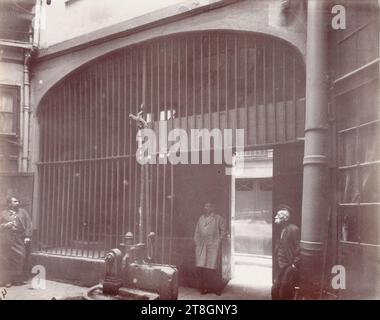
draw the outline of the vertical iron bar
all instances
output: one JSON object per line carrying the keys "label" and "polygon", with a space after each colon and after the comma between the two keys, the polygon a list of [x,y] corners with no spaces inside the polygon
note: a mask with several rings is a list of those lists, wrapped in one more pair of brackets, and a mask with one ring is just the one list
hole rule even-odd
{"label": "vertical iron bar", "polygon": [[[142,229],[144,233],[144,239],[146,242],[146,236],[148,233],[148,225],[149,215],[148,200],[149,202],[148,195],[148,174],[147,169],[150,164],[146,164],[141,166],[141,171],[145,171],[143,173],[144,178],[141,182],[143,185],[142,189],[144,194],[144,200],[142,205],[143,223]],[[145,117],[147,117],[148,110],[146,105],[147,77],[146,55],[147,56],[146,50],[147,50],[145,45],[142,49],[142,82],[141,86],[142,92],[141,103],[143,104],[145,112]]]}
{"label": "vertical iron bar", "polygon": [[[76,116],[75,137],[79,137],[74,141],[76,141],[76,159],[80,159],[80,151],[81,147],[80,142],[80,137],[81,131],[80,129],[82,125],[81,121],[80,104],[80,98],[81,94],[80,89],[80,82],[77,77],[75,88],[75,102]],[[76,176],[77,178],[77,182],[78,186],[77,191],[75,194],[76,198],[75,223],[76,228],[75,233],[75,240],[77,243],[79,239],[79,235],[80,203],[80,193],[81,177],[80,166],[78,163]],[[76,255],[78,255],[78,246],[76,246]]]}
{"label": "vertical iron bar", "polygon": [[[155,235],[156,233],[155,242],[155,246],[157,249],[158,243],[158,239],[159,233],[158,235],[159,214],[159,199],[158,201],[159,195],[159,169],[160,155],[161,151],[160,149],[158,156],[158,162],[156,166],[156,202],[155,209],[156,207],[155,214]],[[160,115],[160,42],[158,42],[157,45],[157,118],[159,122],[161,120]]]}
{"label": "vertical iron bar", "polygon": [[[127,125],[129,120],[128,117],[128,111],[129,109],[127,103],[127,57],[126,50],[124,50],[123,55],[122,64],[123,62],[122,68],[124,76],[123,79],[123,88],[124,92],[123,99],[123,106],[122,106],[124,114],[123,121],[123,137],[124,135],[123,144],[123,155],[127,155],[127,136]],[[127,180],[126,174],[127,168],[127,157],[123,161],[123,211],[122,226],[122,230],[123,236],[128,231],[126,228],[126,196]]]}
{"label": "vertical iron bar", "polygon": [[[111,76],[110,80],[111,92],[111,103],[110,107],[111,125],[111,156],[115,156],[115,139],[116,141],[115,132],[115,117],[116,113],[115,100],[115,89],[116,83],[115,79],[116,79],[115,73],[116,61],[115,54],[111,58]],[[115,234],[114,231],[114,190],[114,168],[115,162],[112,158],[110,161],[109,159],[111,172],[110,181],[111,186],[110,199],[110,216],[109,214],[110,220],[110,246],[113,246],[113,238]]]}
{"label": "vertical iron bar", "polygon": [[255,38],[254,45],[254,105],[253,110],[255,111],[254,114],[254,124],[255,136],[253,140],[254,145],[259,143],[258,136],[258,108],[257,89],[257,52],[258,50],[257,41]]}
{"label": "vertical iron bar", "polygon": [[56,206],[54,211],[53,209],[53,211],[55,215],[54,236],[54,253],[58,255],[59,243],[59,219],[61,214],[60,210],[61,210],[60,206],[61,194],[61,184],[60,182],[62,178],[61,175],[61,165],[59,164],[54,167],[57,172],[56,191],[55,196],[53,201],[56,202]]}
{"label": "vertical iron bar", "polygon": [[[41,228],[41,238],[42,251],[45,251],[44,246],[48,243],[46,236],[47,236],[48,216],[48,208],[49,198],[48,194],[50,191],[49,187],[50,175],[49,168],[47,164],[42,164],[43,172],[43,183],[42,190],[43,200],[41,220],[40,228]],[[43,157],[43,161],[48,162],[48,149],[47,147],[50,135],[49,128],[50,130],[49,123],[50,125],[49,116],[50,108],[49,99],[47,99],[45,107],[43,110],[43,127],[44,131],[43,132],[44,146],[43,153],[44,151]]]}
{"label": "vertical iron bar", "polygon": [[87,244],[86,252],[86,256],[89,257],[89,253],[91,244],[90,239],[91,214],[94,212],[90,210],[92,202],[93,182],[93,177],[92,179],[93,173],[92,166],[93,162],[89,161],[86,166],[87,167],[88,175],[88,182],[89,184],[87,190],[88,188],[88,200],[86,208],[87,214],[86,212],[87,217],[86,226],[87,236],[85,240]]}
{"label": "vertical iron bar", "polygon": [[[234,36],[234,96],[235,118],[235,124],[236,128],[234,129],[238,128],[239,121],[239,117],[238,112],[239,112],[238,107],[238,38],[235,34]],[[235,136],[235,134],[232,135]]]}
{"label": "vertical iron bar", "polygon": [[[188,57],[188,38],[186,35],[185,42],[185,111],[186,123],[186,127],[185,129],[187,132],[188,128],[188,62],[189,64]],[[179,67],[181,65],[180,61],[179,63]],[[181,126],[182,128],[182,124],[181,122]],[[184,115],[179,115],[182,116]]]}
{"label": "vertical iron bar", "polygon": [[79,111],[79,121],[80,121],[78,141],[79,145],[79,158],[82,159],[85,157],[84,154],[84,145],[85,147],[84,138],[84,124],[85,126],[84,119],[84,109],[83,105],[84,103],[83,99],[84,97],[84,93],[83,74],[79,74],[78,76],[79,80],[79,107],[78,105]]}
{"label": "vertical iron bar", "polygon": [[89,130],[89,124],[88,122],[90,118],[89,110],[88,106],[89,102],[88,87],[88,72],[84,70],[83,74],[84,88],[83,94],[84,100],[83,108],[84,118],[84,143],[83,147],[84,151],[84,157],[86,160],[89,156],[90,152],[89,153],[89,148],[91,147],[89,139],[88,128]]}
{"label": "vertical iron bar", "polygon": [[[103,218],[105,210],[103,210],[104,200],[103,202],[104,194],[103,196],[104,190],[103,192],[104,176],[103,163],[100,159],[98,166],[99,172],[99,208],[98,206],[99,215],[98,217],[99,221],[98,223],[99,225],[97,229],[98,237],[98,241],[103,241],[104,243],[104,247],[106,247],[105,242],[105,234],[103,234]],[[99,246],[98,257],[102,256],[101,255],[101,251]]]}
{"label": "vertical iron bar", "polygon": [[170,217],[170,235],[169,242],[170,240],[169,255],[169,262],[171,265],[172,261],[172,244],[174,240],[173,237],[173,223],[174,207],[173,209],[174,203],[174,169],[173,164],[170,164],[171,171],[170,172],[171,184],[171,188],[170,195],[171,193],[170,204],[171,208]]}
{"label": "vertical iron bar", "polygon": [[[60,128],[60,134],[61,152],[59,158],[59,160],[63,159],[63,161],[66,157],[65,153],[66,149],[65,144],[66,137],[65,136],[65,120],[66,116],[65,107],[65,92],[66,94],[65,84],[63,84],[59,93],[60,99],[60,111],[61,117]],[[65,168],[66,164],[62,164],[62,176],[59,182],[61,189],[61,204],[60,209],[59,232],[59,242],[60,254],[62,254],[63,248],[63,229],[65,201],[65,184],[66,186],[65,178],[66,180],[65,173]]]}
{"label": "vertical iron bar", "polygon": [[[277,142],[279,141],[278,132],[277,128],[278,122],[276,99],[276,83],[275,78],[276,80],[275,73],[275,68],[276,64],[275,57],[275,41],[273,41],[272,46],[272,96],[273,100],[274,116],[274,141]],[[268,128],[269,126],[269,120],[268,122]]]}
{"label": "vertical iron bar", "polygon": [[60,219],[59,223],[60,229],[60,238],[59,242],[60,254],[63,254],[63,237],[64,229],[65,209],[65,204],[67,203],[66,194],[66,164],[62,164],[62,175],[60,183],[62,191],[61,198]]}
{"label": "vertical iron bar", "polygon": [[208,106],[209,120],[208,127],[210,131],[212,127],[212,120],[211,101],[211,58],[212,54],[211,49],[211,36],[212,35],[208,34]]}
{"label": "vertical iron bar", "polygon": [[[46,178],[46,166],[45,164],[41,164],[38,168],[40,172],[40,181],[41,185],[40,190],[40,205],[41,211],[39,221],[39,227],[38,234],[39,232],[38,241],[38,251],[43,251],[45,227],[46,211],[46,192],[47,194],[46,187],[47,183]],[[43,135],[46,135],[46,132],[44,132]],[[46,111],[44,111],[44,117]]]}
{"label": "vertical iron bar", "polygon": [[110,211],[109,216],[109,231],[110,241],[109,245],[113,247],[113,237],[115,236],[114,229],[114,191],[115,193],[114,186],[114,172],[115,160],[111,159],[112,160],[108,160],[110,168],[110,185],[109,204]]}
{"label": "vertical iron bar", "polygon": [[[67,205],[67,220],[66,229],[67,227],[66,234],[66,255],[70,255],[72,246],[70,241],[72,229],[72,220],[71,218],[73,213],[72,206],[74,194],[73,192],[74,176],[74,166],[70,164],[69,168],[68,181],[69,181],[68,186],[68,199],[69,203]],[[74,133],[71,127],[74,123],[75,117],[75,111],[73,103],[73,93],[72,82],[70,82],[68,88],[68,97],[67,104],[69,116],[68,121],[69,121],[67,125],[70,126],[69,133],[70,139],[68,140],[69,144],[69,149],[68,158],[74,161],[74,152],[75,148],[74,141]]]}
{"label": "vertical iron bar", "polygon": [[217,70],[216,68],[217,76],[216,74],[217,80],[217,103],[217,110],[218,124],[218,128],[221,128],[220,119],[220,37],[218,33],[217,36],[216,40],[217,44],[217,52],[216,56],[217,60]]}
{"label": "vertical iron bar", "polygon": [[[170,210],[169,233],[170,234],[169,241],[169,262],[171,261],[172,249],[172,240],[173,242],[172,233],[173,210],[173,186],[172,182],[173,174],[173,167],[174,166],[170,165],[171,171],[170,169],[171,180],[170,203]],[[177,69],[178,83],[178,105],[179,121],[180,119],[181,99],[180,94],[181,96],[181,90],[180,63],[179,65],[181,51],[180,48],[181,43],[177,38],[178,53],[177,60],[178,71]],[[173,62],[174,64],[173,55],[174,53],[173,48],[173,40],[171,40],[171,82],[170,94],[171,98],[171,128],[172,130],[174,127],[173,102]]]}
{"label": "vertical iron bar", "polygon": [[111,112],[110,108],[111,100],[109,86],[110,70],[111,68],[109,59],[108,58],[105,62],[106,75],[105,76],[106,79],[105,84],[105,112],[106,122],[105,120],[106,129],[105,150],[106,148],[105,156],[109,156],[111,154],[110,149],[111,149],[110,128],[110,118]]}
{"label": "vertical iron bar", "polygon": [[156,233],[155,242],[155,246],[157,249],[158,243],[158,231],[159,213],[159,203],[158,199],[159,195],[159,165],[157,162],[156,167],[156,178],[155,189],[156,193],[155,202],[155,235]]}
{"label": "vertical iron bar", "polygon": [[74,200],[77,194],[75,189],[76,185],[76,167],[75,162],[72,166],[72,173],[71,171],[72,179],[71,193],[70,208],[70,220],[69,229],[70,233],[69,240],[69,255],[73,255],[73,249],[74,231],[74,227],[75,207],[75,202]]}
{"label": "vertical iron bar", "polygon": [[39,139],[41,146],[41,152],[39,156],[39,162],[42,162],[38,167],[39,172],[40,176],[40,185],[39,204],[40,212],[39,216],[38,231],[38,241],[37,243],[38,247],[38,251],[43,251],[43,241],[44,231],[45,209],[45,204],[46,190],[45,192],[46,182],[45,166],[44,164],[45,160],[46,140],[47,136],[46,127],[46,119],[45,121],[46,113],[46,103],[41,106],[40,113],[38,116],[38,120],[40,125],[40,129],[41,135],[40,133]]}
{"label": "vertical iron bar", "polygon": [[91,127],[93,122],[92,119],[94,111],[92,109],[93,98],[92,94],[91,85],[92,85],[91,80],[91,69],[85,70],[86,80],[86,89],[85,94],[87,98],[86,99],[86,109],[87,125],[88,125],[86,129],[86,143],[87,149],[86,158],[93,158],[93,146],[92,131]]}
{"label": "vertical iron bar", "polygon": [[[66,87],[65,94],[65,106],[66,120],[65,124],[66,128],[66,143],[67,147],[66,152],[67,154],[66,159],[72,160],[71,153],[72,148],[71,143],[71,130],[70,126],[71,122],[70,120],[72,116],[70,102],[70,83],[68,83]],[[66,180],[66,199],[65,204],[66,208],[65,217],[65,226],[64,230],[65,234],[64,239],[64,249],[65,255],[68,255],[68,230],[70,226],[69,224],[70,208],[69,204],[71,199],[70,194],[71,189],[70,185],[71,171],[71,163],[66,164],[67,168]]]}
{"label": "vertical iron bar", "polygon": [[[44,213],[43,225],[41,225],[42,239],[42,243],[44,246],[48,244],[48,226],[49,228],[48,220],[49,216],[48,215],[49,210],[48,209],[49,202],[50,196],[49,198],[50,188],[50,173],[48,164],[44,164],[44,184],[46,184],[44,195],[45,196],[44,201],[43,209]],[[44,113],[45,133],[45,140],[44,161],[48,163],[48,157],[49,155],[47,147],[51,137],[50,126],[51,124],[49,115],[50,111],[50,102],[49,104],[50,98],[45,101],[47,101]]]}
{"label": "vertical iron bar", "polygon": [[285,127],[284,138],[286,142],[288,140],[287,133],[288,122],[287,113],[287,108],[286,89],[286,58],[285,51],[283,48],[282,52],[283,62],[282,84],[283,84],[282,91],[283,102],[284,114],[284,123],[285,121],[284,129]]}
{"label": "vertical iron bar", "polygon": [[[128,199],[128,230],[126,231],[133,231],[134,233],[134,228],[132,229],[132,174],[132,127],[130,122],[128,122],[129,128],[129,165],[128,170],[129,168],[128,185],[129,194]],[[128,72],[129,76],[129,106],[128,110],[130,110],[130,112],[133,112],[133,107],[132,109],[133,104],[132,95],[132,86],[133,82],[132,75],[133,77],[132,69],[133,63],[133,59],[130,49],[128,52],[127,59],[129,56],[129,68]],[[133,236],[136,236],[135,232]]]}
{"label": "vertical iron bar", "polygon": [[[93,97],[91,87],[91,72],[89,69],[86,73],[86,86],[87,88],[85,94],[87,97],[85,106],[86,106],[87,123],[88,127],[86,131],[87,139],[87,144],[89,147],[87,155],[87,158],[92,158],[93,143],[92,142],[92,132],[91,128],[92,122],[92,113],[94,112],[92,109]],[[91,219],[93,212],[91,209],[92,205],[93,179],[94,170],[91,170],[93,161],[89,161],[87,166],[88,166],[88,176],[89,181],[88,192],[88,201],[86,211],[86,229],[87,233],[86,237],[87,251],[87,257],[89,257],[89,252],[91,244],[90,240],[91,230]]]}
{"label": "vertical iron bar", "polygon": [[[89,184],[87,187],[86,185],[88,177],[86,162],[83,162],[83,173],[84,185],[83,204],[82,215],[83,213],[82,230],[82,238],[81,247],[82,245],[81,255],[84,256],[86,245],[86,239],[87,217],[87,208],[88,204],[87,193],[89,193]],[[87,151],[84,146],[88,146],[87,141],[88,140],[87,133],[87,112],[88,114],[87,105],[87,74],[83,72],[81,77],[83,84],[83,89],[82,94],[83,98],[82,102],[83,118],[82,122],[83,128],[83,140],[82,144],[83,154],[83,158],[87,158]]]}
{"label": "vertical iron bar", "polygon": [[293,91],[292,89],[293,101],[294,111],[295,117],[294,121],[295,125],[295,133],[294,131],[295,137],[293,138],[297,139],[297,120],[298,122],[297,115],[297,108],[296,89],[296,59],[294,54],[292,57],[292,70],[293,68],[292,77],[293,75],[292,83]]}
{"label": "vertical iron bar", "polygon": [[47,174],[48,176],[47,187],[46,214],[46,226],[45,230],[46,242],[45,240],[46,248],[46,252],[49,252],[50,243],[51,225],[51,221],[52,193],[52,188],[53,190],[52,183],[53,179],[52,172],[50,165],[47,165]]}
{"label": "vertical iron bar", "polygon": [[[99,113],[98,112],[98,100],[97,93],[98,95],[97,84],[97,80],[98,74],[97,69],[97,65],[95,65],[92,70],[91,77],[91,85],[90,87],[91,91],[90,95],[92,98],[91,108],[94,115],[92,126],[92,137],[93,145],[92,143],[93,151],[93,158],[97,158],[98,140],[98,130],[97,126]],[[98,208],[97,205],[97,201],[98,197],[97,192],[97,176],[99,172],[98,169],[98,163],[96,160],[93,165],[94,184],[93,185],[93,197],[91,214],[93,218],[91,234],[91,238],[93,242],[93,247],[91,257],[94,258],[96,249],[96,241],[97,243],[96,234],[96,225],[98,224],[97,215]]]}
{"label": "vertical iron bar", "polygon": [[108,193],[109,187],[108,175],[109,167],[108,169],[109,163],[109,161],[104,161],[105,181],[105,186],[104,191],[105,195],[104,202],[104,231],[105,247],[104,252],[105,252],[109,249],[108,236],[108,223],[109,203],[109,191]]}
{"label": "vertical iron bar", "polygon": [[53,202],[54,186],[55,188],[54,181],[54,173],[53,166],[49,164],[48,167],[49,176],[49,180],[48,184],[49,184],[48,192],[49,198],[48,196],[47,213],[47,230],[46,235],[47,253],[52,252],[52,240],[53,228],[52,230],[53,224],[53,217],[52,213],[53,209]]}
{"label": "vertical iron bar", "polygon": [[[63,164],[63,176],[61,181],[63,190],[62,191],[62,216],[60,224],[61,230],[61,236],[60,243],[61,253],[65,254],[66,252],[64,249],[64,240],[65,226],[67,219],[67,206],[68,200],[67,196],[68,184],[68,163]],[[61,137],[63,144],[63,153],[60,159],[68,160],[68,146],[69,148],[67,136],[68,134],[67,129],[68,121],[67,121],[69,113],[67,107],[67,102],[66,98],[67,94],[67,83],[64,83],[62,90],[62,130]]]}
{"label": "vertical iron bar", "polygon": [[49,98],[50,102],[49,107],[50,119],[49,123],[51,123],[51,125],[49,129],[51,135],[51,139],[48,145],[49,153],[49,162],[53,162],[54,161],[55,149],[55,128],[56,130],[55,121],[55,100],[56,96],[55,95]]}
{"label": "vertical iron bar", "polygon": [[228,101],[228,92],[229,88],[228,83],[228,38],[226,34],[225,39],[225,108],[226,124],[226,128],[229,128],[229,122]]}
{"label": "vertical iron bar", "polygon": [[[61,189],[62,185],[61,178],[62,180],[61,173],[61,165],[56,165],[57,174],[57,178],[56,185],[57,189],[56,196],[53,201],[56,201],[56,210],[53,211],[55,215],[55,220],[54,235],[55,239],[54,243],[55,247],[55,253],[58,254],[59,244],[59,221],[61,214],[61,206],[60,208],[61,200]],[[57,120],[56,125],[56,155],[55,160],[58,161],[60,156],[60,152],[62,147],[61,142],[61,128],[62,128],[60,120],[61,116],[61,94],[62,86],[60,86],[57,91],[55,116]]]}
{"label": "vertical iron bar", "polygon": [[196,78],[195,80],[196,68],[195,64],[196,60],[196,54],[195,41],[196,41],[195,37],[193,37],[192,46],[193,55],[192,64],[192,82],[193,106],[193,111],[194,127],[196,127],[196,114],[197,116],[196,107]]}
{"label": "vertical iron bar", "polygon": [[[134,174],[135,172],[134,179],[134,231],[134,235],[136,235],[136,226],[138,219],[139,214],[139,210],[138,197],[137,198],[138,192],[138,171],[137,160],[135,157],[134,166]],[[132,105],[132,110],[136,111],[133,113],[137,114],[139,109],[138,106],[138,55],[136,58],[137,61],[135,62],[136,66],[136,80],[134,79],[132,80],[135,85],[134,89],[135,89],[135,104],[134,108]],[[133,51],[132,52],[132,57],[137,52]]]}
{"label": "vertical iron bar", "polygon": [[[162,204],[163,208],[162,225],[162,263],[164,262],[165,254],[165,239],[166,233],[165,235],[166,211],[166,176],[167,154],[167,150],[165,150],[163,169],[163,202]],[[167,114],[168,113],[167,106],[167,43],[165,39],[164,44],[164,109],[165,119],[166,123],[168,123],[168,119]]]}
{"label": "vertical iron bar", "polygon": [[266,101],[266,43],[263,48],[263,97],[264,117],[264,144],[268,142],[268,137],[267,133],[268,129],[268,115]]}
{"label": "vertical iron bar", "polygon": [[[150,48],[150,70],[151,68],[150,77],[150,83],[151,81],[150,90],[150,95],[151,93],[150,102],[150,110],[152,127],[153,129],[154,123],[154,92],[154,45],[152,44]],[[152,214],[153,208],[153,170],[154,166],[152,164],[150,167],[150,205],[149,212],[150,214],[149,218],[150,230],[148,231],[152,231],[152,218],[153,212]],[[152,156],[156,157],[156,154],[152,155]]]}
{"label": "vertical iron bar", "polygon": [[115,106],[117,106],[117,110],[116,127],[117,125],[116,134],[116,139],[115,154],[119,156],[120,154],[121,137],[120,132],[121,110],[120,97],[121,99],[121,64],[120,59],[121,61],[120,53],[118,53],[115,58],[116,70],[114,82],[114,84],[116,92],[116,97],[117,103],[115,103]]}
{"label": "vertical iron bar", "polygon": [[54,122],[53,131],[53,136],[52,155],[52,161],[54,161],[57,159],[58,145],[58,132],[57,109],[57,96],[56,93],[53,99],[53,111],[52,109],[53,115],[53,124]]}
{"label": "vertical iron bar", "polygon": [[248,119],[249,115],[248,110],[248,40],[246,35],[245,34],[244,41],[244,104],[245,108],[244,112],[245,116],[245,125],[244,131],[245,129],[245,139],[246,143],[248,143],[249,131]]}
{"label": "vertical iron bar", "polygon": [[98,118],[96,124],[97,129],[98,133],[97,140],[97,157],[102,157],[102,144],[103,134],[102,125],[104,125],[102,120],[103,106],[103,101],[102,97],[103,93],[103,74],[102,70],[103,66],[103,62],[101,61],[97,61],[96,91],[97,98]]}
{"label": "vertical iron bar", "polygon": [[93,192],[92,209],[90,213],[93,217],[92,228],[92,232],[89,241],[92,241],[93,245],[92,251],[91,258],[94,258],[96,249],[96,241],[97,243],[96,236],[96,231],[95,227],[98,222],[96,218],[98,209],[96,204],[97,200],[97,184],[98,166],[98,162],[96,161],[97,162],[93,162],[93,174],[94,178],[93,187]]}
{"label": "vertical iron bar", "polygon": [[[116,62],[117,68],[117,80],[116,78],[117,86],[117,111],[118,109],[117,116],[117,120],[118,124],[117,129],[117,152],[116,150],[117,155],[120,155],[120,151],[121,137],[120,133],[121,105],[120,101],[121,93],[121,71],[120,54],[118,54]],[[120,196],[120,158],[116,162],[116,189],[117,187],[116,196],[117,194],[116,201],[116,220],[115,229],[116,227],[115,233],[116,231],[115,247],[119,247],[119,236],[120,238],[119,229],[120,224],[119,219],[119,214],[120,206],[119,208]]]}
{"label": "vertical iron bar", "polygon": [[[99,61],[101,62],[97,64],[97,76],[96,81],[97,85],[98,107],[99,112],[98,121],[98,130],[99,134],[98,143],[99,144],[98,149],[98,157],[103,157],[103,129],[104,123],[102,120],[103,106],[104,108],[103,101],[103,79],[104,75],[103,70],[103,61]],[[98,213],[97,218],[98,216],[98,225],[96,229],[97,237],[98,242],[106,240],[103,236],[103,225],[102,227],[103,219],[103,213],[104,215],[102,204],[103,206],[103,178],[102,161],[98,161],[99,179],[99,194]],[[101,255],[100,246],[98,248],[98,257],[102,256]]]}
{"label": "vertical iron bar", "polygon": [[[56,179],[54,184],[55,188],[55,195],[52,200],[55,206],[52,212],[53,218],[53,239],[54,253],[57,253],[57,244],[58,224],[59,206],[58,208],[59,202],[59,196],[60,178],[59,165],[53,165],[53,167],[56,172]],[[60,158],[58,157],[59,151],[59,128],[60,130],[59,121],[59,99],[58,88],[55,100],[54,114],[55,122],[55,148],[54,161],[56,161]]]}
{"label": "vertical iron bar", "polygon": [[[85,114],[85,87],[84,76],[81,72],[79,77],[80,81],[80,138],[80,149],[81,159],[85,159],[85,139],[86,135],[85,131],[86,129]],[[79,244],[80,250],[80,256],[83,256],[84,246],[84,236],[83,231],[85,204],[85,200],[84,202],[86,191],[85,177],[85,172],[83,163],[81,163],[80,168],[81,172],[80,177],[82,181],[83,188],[81,189],[80,194],[81,199],[80,201],[81,205],[80,210],[80,231],[79,229],[80,236],[80,240]],[[77,252],[79,254],[79,248]]]}
{"label": "vertical iron bar", "polygon": [[80,247],[81,249],[81,254],[79,254],[83,257],[84,256],[85,244],[85,235],[84,230],[86,223],[86,219],[85,221],[86,215],[85,215],[87,208],[87,203],[86,192],[88,192],[88,187],[86,182],[87,182],[86,166],[85,162],[80,163],[82,168],[81,167],[82,174],[81,174],[83,181],[83,189],[81,199],[82,197],[81,214],[81,231],[80,229],[81,237]]}
{"label": "vertical iron bar", "polygon": [[[203,128],[204,126],[204,102],[203,79],[203,63],[204,65],[203,58],[204,51],[203,46],[203,32],[200,36],[201,39],[200,44],[200,96],[201,102],[200,100],[201,108],[201,118],[200,116],[201,121],[200,128]],[[203,145],[202,148],[203,150]]]}
{"label": "vertical iron bar", "polygon": [[[176,43],[178,48],[177,57],[177,67],[178,95],[178,99],[177,103],[178,107],[178,118],[179,122],[178,124],[181,129],[182,125],[181,118],[183,116],[181,110],[181,43],[179,39],[177,39]],[[173,88],[171,88],[171,96],[173,93],[172,94]],[[172,130],[174,127],[174,125],[172,125]],[[172,49],[172,55],[174,54]],[[170,111],[173,112],[173,111],[174,110]],[[172,60],[173,62],[173,57]]]}
{"label": "vertical iron bar", "polygon": [[[81,185],[82,176],[81,169],[81,165],[82,164],[78,163],[77,167],[78,173],[77,171],[78,182],[78,186],[76,195],[77,199],[76,216],[76,241],[77,243],[80,239],[80,219],[81,205],[80,200],[81,202],[81,192],[83,189],[83,187]],[[79,242],[76,247],[76,254],[78,257],[79,249]]]}
{"label": "vertical iron bar", "polygon": [[162,246],[161,259],[161,263],[164,263],[165,251],[165,226],[166,220],[165,222],[166,210],[166,164],[163,164],[163,187],[162,191],[163,196],[162,201],[163,201],[162,206],[163,210],[162,223]]}
{"label": "vertical iron bar", "polygon": [[[71,97],[70,101],[71,107],[70,109],[72,114],[71,123],[74,124],[71,131],[72,139],[72,151],[71,153],[72,159],[76,159],[77,154],[76,151],[76,143],[77,145],[76,138],[77,133],[76,130],[77,119],[76,96],[76,87],[75,83],[72,83],[71,88]],[[69,239],[70,253],[71,256],[73,253],[73,248],[75,233],[74,227],[75,211],[75,197],[77,197],[77,192],[75,192],[76,180],[76,166],[74,162],[72,173],[73,176],[72,181],[72,193],[71,206],[70,210],[71,212],[70,217],[71,215],[70,224],[70,235]]]}
{"label": "vertical iron bar", "polygon": [[[77,126],[78,120],[76,94],[76,90],[77,86],[73,80],[71,87],[71,111],[72,115],[71,122],[73,124],[71,132],[72,136],[72,151],[71,153],[72,159],[77,159]],[[73,165],[73,170],[72,175],[73,173],[72,184],[72,190],[71,209],[70,207],[71,214],[69,246],[70,246],[70,255],[73,255],[73,249],[75,237],[75,218],[77,214],[75,209],[76,209],[76,201],[77,194],[76,190],[77,174],[76,176],[77,170],[75,162]]]}

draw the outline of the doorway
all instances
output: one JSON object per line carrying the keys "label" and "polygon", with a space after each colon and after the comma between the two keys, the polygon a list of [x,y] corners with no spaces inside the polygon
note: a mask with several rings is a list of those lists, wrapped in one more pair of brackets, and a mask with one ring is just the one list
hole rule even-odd
{"label": "doorway", "polygon": [[236,155],[233,164],[231,195],[231,257],[232,281],[237,284],[244,284],[245,287],[270,287],[272,284],[272,240],[273,230],[272,226],[273,186],[273,149],[243,152],[244,154]]}

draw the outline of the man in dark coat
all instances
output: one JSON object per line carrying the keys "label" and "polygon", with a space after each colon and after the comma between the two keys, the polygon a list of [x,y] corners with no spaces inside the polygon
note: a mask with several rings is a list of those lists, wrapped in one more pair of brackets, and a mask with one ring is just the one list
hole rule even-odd
{"label": "man in dark coat", "polygon": [[286,206],[281,206],[277,211],[275,218],[275,223],[281,227],[281,231],[280,238],[275,248],[274,266],[276,275],[272,289],[272,299],[276,300],[281,299],[293,299],[294,295],[294,288],[298,279],[298,273],[300,258],[300,230],[296,225],[289,223],[291,209]]}
{"label": "man in dark coat", "polygon": [[1,212],[0,217],[0,279],[8,288],[12,285],[18,285],[23,283],[24,277],[24,266],[26,255],[26,248],[29,243],[32,230],[31,220],[26,210],[20,208],[19,200],[12,196],[7,202],[8,206],[8,210]]}
{"label": "man in dark coat", "polygon": [[205,294],[209,292],[213,292],[220,296],[223,287],[223,283],[221,277],[221,247],[223,238],[227,235],[226,223],[220,215],[216,214],[213,204],[209,202],[206,202],[204,208],[204,214],[199,219],[194,234],[196,265],[198,269],[200,277],[201,294]]}

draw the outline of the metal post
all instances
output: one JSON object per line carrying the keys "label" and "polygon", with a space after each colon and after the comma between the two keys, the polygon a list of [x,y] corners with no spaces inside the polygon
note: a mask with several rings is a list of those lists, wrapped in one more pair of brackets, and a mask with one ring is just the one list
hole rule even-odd
{"label": "metal post", "polygon": [[305,151],[303,164],[304,168],[303,175],[303,188],[301,242],[301,263],[300,282],[302,293],[308,293],[316,292],[320,289],[322,270],[323,231],[327,220],[328,211],[327,188],[327,150],[326,146],[327,132],[328,82],[327,55],[327,38],[326,1],[308,0],[307,50],[306,67],[307,76],[306,83],[306,109],[305,132]]}
{"label": "metal post", "polygon": [[28,164],[29,156],[29,126],[30,104],[30,86],[29,67],[31,56],[31,51],[29,50],[25,53],[24,62],[24,69],[23,92],[23,112],[22,127],[23,125],[22,132],[22,163],[21,167],[23,172],[27,172],[29,163]]}

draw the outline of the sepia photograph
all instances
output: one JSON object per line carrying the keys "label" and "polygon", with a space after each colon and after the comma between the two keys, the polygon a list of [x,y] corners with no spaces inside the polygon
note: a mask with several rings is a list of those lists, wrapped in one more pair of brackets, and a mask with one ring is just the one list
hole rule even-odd
{"label": "sepia photograph", "polygon": [[179,314],[196,315],[238,315],[238,300],[380,300],[380,0],[0,0],[0,300],[200,300],[181,309],[174,304],[162,308],[150,301],[138,305],[140,316],[157,315],[169,318]]}

